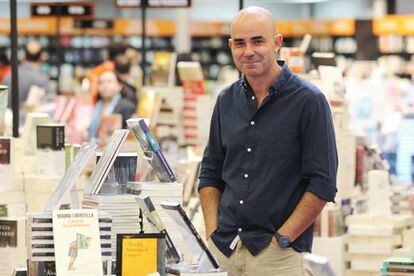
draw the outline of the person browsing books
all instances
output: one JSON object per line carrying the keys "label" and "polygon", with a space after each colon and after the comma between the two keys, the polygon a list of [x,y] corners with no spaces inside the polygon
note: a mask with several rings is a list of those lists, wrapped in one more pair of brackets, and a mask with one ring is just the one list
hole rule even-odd
{"label": "person browsing books", "polygon": [[135,113],[136,107],[133,103],[122,96],[123,87],[118,78],[115,72],[111,70],[108,70],[101,73],[98,78],[98,100],[95,106],[94,112],[92,116],[91,123],[89,129],[89,141],[97,138],[98,134],[98,130],[100,126],[101,121],[103,116],[109,116],[113,114],[120,114],[122,118],[122,128],[127,128],[126,120],[132,117]]}
{"label": "person browsing books", "polygon": [[306,269],[302,261],[302,253],[311,251],[313,236],[313,223],[327,202],[333,202],[336,194],[336,177],[338,161],[332,116],[326,99],[320,90],[290,71],[288,65],[276,57],[283,40],[282,35],[275,32],[274,21],[269,11],[259,7],[249,7],[238,12],[231,22],[231,36],[229,43],[235,65],[243,73],[242,77],[221,92],[214,107],[210,128],[209,140],[204,152],[199,179],[199,195],[204,217],[208,242],[221,267],[228,271],[229,275],[303,275]]}

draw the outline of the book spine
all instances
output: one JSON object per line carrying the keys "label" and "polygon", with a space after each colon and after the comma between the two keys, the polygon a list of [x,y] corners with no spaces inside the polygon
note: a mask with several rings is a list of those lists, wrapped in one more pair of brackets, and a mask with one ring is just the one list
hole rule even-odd
{"label": "book spine", "polygon": [[1,138],[0,141],[0,164],[4,165],[8,165],[11,164],[11,142],[10,138]]}
{"label": "book spine", "polygon": [[169,177],[171,182],[175,182],[177,179],[168,162],[165,158],[158,144],[153,136],[150,131],[144,120],[139,120],[139,124],[141,128],[145,134],[153,151],[158,157],[161,161],[161,163],[168,174]]}

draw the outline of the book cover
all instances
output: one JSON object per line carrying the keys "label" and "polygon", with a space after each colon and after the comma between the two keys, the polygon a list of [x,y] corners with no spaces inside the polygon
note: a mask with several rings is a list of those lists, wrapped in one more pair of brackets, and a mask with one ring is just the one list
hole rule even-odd
{"label": "book cover", "polygon": [[98,194],[111,168],[129,133],[129,130],[115,130],[112,136],[110,141],[103,151],[102,155],[93,171],[88,184],[85,188],[84,193],[88,195]]}
{"label": "book cover", "polygon": [[141,91],[140,90],[137,112],[138,118],[145,118],[149,120],[151,126],[155,126],[158,120],[158,116],[160,112],[162,98],[159,92],[154,90],[153,88],[143,87]]}
{"label": "book cover", "polygon": [[37,141],[36,160],[37,158],[36,167],[36,171],[38,175],[49,176],[60,176],[64,174],[65,170],[65,151],[64,147],[65,137],[65,131],[64,133],[65,126],[62,124],[47,124],[43,125],[37,125]]}
{"label": "book cover", "polygon": [[152,64],[151,71],[151,82],[153,86],[157,86],[157,85],[161,86],[166,85],[169,83],[169,75],[175,73],[173,72],[170,73],[171,66],[170,66],[173,53],[169,52],[164,52],[159,51],[161,52],[155,52]]}
{"label": "book cover", "polygon": [[98,216],[97,210],[92,209],[88,210],[59,210],[53,211],[53,232],[55,253],[56,271],[58,275],[95,275],[99,276],[103,275],[103,267],[101,251],[101,246]]}
{"label": "book cover", "polygon": [[0,273],[1,275],[5,274],[10,275],[15,267],[24,265],[25,255],[25,243],[24,245],[25,237],[24,238],[25,230],[25,222],[23,217],[22,219],[18,218],[14,219],[10,218],[0,219]]}
{"label": "book cover", "polygon": [[141,149],[155,171],[158,178],[160,182],[175,182],[177,179],[168,162],[165,158],[158,144],[149,129],[147,125],[143,119],[128,119],[127,123],[141,147]]}
{"label": "book cover", "polygon": [[100,148],[103,148],[109,142],[111,137],[113,133],[116,129],[122,129],[122,115],[120,114],[113,114],[109,115],[105,115],[101,116],[98,131],[98,143]]}
{"label": "book cover", "polygon": [[13,177],[12,154],[12,138],[8,137],[0,137],[0,176],[1,174],[0,183],[0,192],[13,190]]}
{"label": "book cover", "polygon": [[118,272],[117,275],[122,276],[128,276],[132,275],[137,276],[143,276],[157,272],[164,276],[165,268],[165,235],[157,232],[156,234],[117,234],[117,244],[118,248],[117,253],[117,268]]}
{"label": "book cover", "polygon": [[[137,153],[119,153],[114,162],[112,167],[109,172],[107,177],[101,190],[102,193],[124,193],[127,187],[127,183],[131,181],[135,181],[137,168]],[[98,162],[102,154],[98,152],[97,157]]]}
{"label": "book cover", "polygon": [[180,257],[162,221],[149,196],[141,194],[136,197],[136,199],[147,221],[153,230],[161,233],[165,235],[166,241],[166,257],[169,263],[180,263]]}
{"label": "book cover", "polygon": [[[202,270],[218,269],[219,266],[216,260],[193,225],[180,204],[176,202],[170,201],[162,201],[160,204],[161,206],[171,218],[175,221],[178,226],[183,237],[186,237],[186,241],[192,252],[193,256],[197,256],[199,264],[203,263],[207,267],[203,267]],[[207,262],[203,262],[203,258],[207,258]]]}
{"label": "book cover", "polygon": [[45,276],[57,276],[56,271],[55,262],[53,261],[30,261],[29,259],[28,264],[28,275]]}
{"label": "book cover", "polygon": [[65,195],[73,188],[80,175],[88,164],[88,162],[94,153],[97,146],[93,143],[86,143],[81,147],[79,151],[76,155],[73,161],[68,168],[59,183],[55,188],[48,201],[46,202],[45,209],[46,212],[56,210],[58,210],[63,200]]}

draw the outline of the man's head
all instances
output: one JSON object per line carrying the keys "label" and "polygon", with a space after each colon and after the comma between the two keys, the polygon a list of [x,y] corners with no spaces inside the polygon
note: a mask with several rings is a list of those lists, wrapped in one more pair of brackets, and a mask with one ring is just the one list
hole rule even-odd
{"label": "man's head", "polygon": [[29,41],[25,46],[25,58],[27,61],[37,63],[41,61],[42,53],[42,47],[39,42],[33,41]]}
{"label": "man's head", "polygon": [[115,59],[115,69],[118,74],[123,75],[127,75],[130,73],[130,69],[131,65],[130,61],[126,55],[124,54],[119,54],[121,55],[117,55]]}
{"label": "man's head", "polygon": [[101,73],[98,80],[98,91],[100,98],[101,98],[105,101],[110,101],[116,94],[120,93],[122,89],[122,85],[117,75],[117,74],[113,71],[108,70]]}
{"label": "man's head", "polygon": [[276,34],[274,21],[270,12],[264,8],[258,7],[248,7],[238,12],[231,22],[231,37],[229,41],[229,45],[231,49],[234,62],[237,68],[248,77],[262,77],[275,74],[273,70],[277,70],[276,58],[276,54],[281,45],[283,39],[280,34]]}

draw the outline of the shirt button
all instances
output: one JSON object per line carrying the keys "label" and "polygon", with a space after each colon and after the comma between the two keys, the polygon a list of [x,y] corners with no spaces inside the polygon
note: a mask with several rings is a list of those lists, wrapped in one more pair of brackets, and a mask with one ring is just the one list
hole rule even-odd
{"label": "shirt button", "polygon": [[255,123],[256,122],[252,121],[249,123],[253,126]]}
{"label": "shirt button", "polygon": [[250,176],[248,174],[244,174],[244,178],[248,178]]}
{"label": "shirt button", "polygon": [[247,148],[247,152],[251,152],[253,150],[250,148],[251,147]]}
{"label": "shirt button", "polygon": [[238,202],[242,205],[245,203],[243,202],[245,201],[241,200]]}
{"label": "shirt button", "polygon": [[242,228],[238,228],[238,232],[242,232]]}
{"label": "shirt button", "polygon": [[254,100],[255,100],[255,96],[252,96],[251,99]]}

